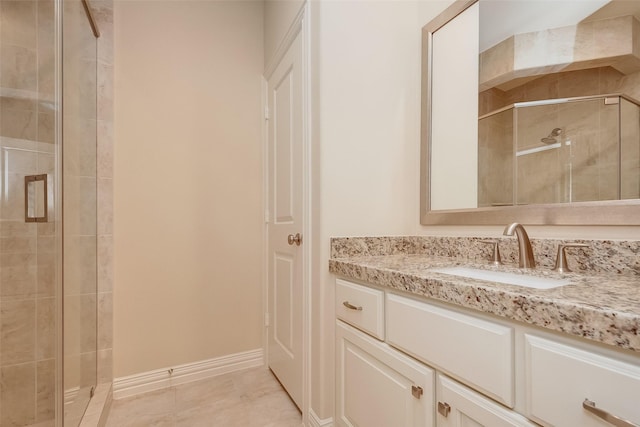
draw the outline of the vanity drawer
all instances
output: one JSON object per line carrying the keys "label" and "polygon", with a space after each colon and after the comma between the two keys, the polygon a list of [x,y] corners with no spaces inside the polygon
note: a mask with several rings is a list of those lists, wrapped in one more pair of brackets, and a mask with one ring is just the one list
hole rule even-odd
{"label": "vanity drawer", "polygon": [[562,426],[601,427],[611,425],[582,407],[586,398],[595,403],[596,407],[640,426],[640,365],[635,365],[529,334],[525,335],[526,409],[528,417],[545,426]]}
{"label": "vanity drawer", "polygon": [[514,405],[513,329],[509,327],[427,303],[387,293],[386,308],[386,341],[392,345],[437,368],[509,407]]}
{"label": "vanity drawer", "polygon": [[337,318],[382,340],[384,340],[384,295],[383,291],[346,281],[341,279],[336,279],[336,291],[335,308]]}

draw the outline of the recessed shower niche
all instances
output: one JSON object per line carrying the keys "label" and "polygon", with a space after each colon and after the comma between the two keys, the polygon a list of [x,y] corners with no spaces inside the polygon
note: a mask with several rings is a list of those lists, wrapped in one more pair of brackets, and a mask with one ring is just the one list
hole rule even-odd
{"label": "recessed shower niche", "polygon": [[640,199],[640,103],[625,95],[613,94],[515,103],[480,116],[478,124],[479,141],[478,148],[478,207],[626,199]]}

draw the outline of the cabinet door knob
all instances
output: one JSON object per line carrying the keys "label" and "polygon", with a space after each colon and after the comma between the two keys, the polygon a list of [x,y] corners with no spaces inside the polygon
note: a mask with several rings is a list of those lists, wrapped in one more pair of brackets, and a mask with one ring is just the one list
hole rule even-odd
{"label": "cabinet door knob", "polygon": [[288,235],[287,240],[287,241],[289,245],[293,245],[300,246],[302,241],[302,238],[299,232],[294,235],[292,234]]}
{"label": "cabinet door knob", "polygon": [[619,427],[640,427],[639,425],[626,420],[619,417],[599,408],[596,408],[596,403],[587,399],[585,399],[582,404],[583,408],[592,413],[598,417],[613,425]]}
{"label": "cabinet door knob", "polygon": [[449,404],[444,402],[438,402],[438,413],[439,413],[446,418],[449,414],[451,410],[451,408]]}
{"label": "cabinet door knob", "polygon": [[420,399],[423,394],[423,390],[422,387],[418,386],[412,385],[412,394],[415,398]]}

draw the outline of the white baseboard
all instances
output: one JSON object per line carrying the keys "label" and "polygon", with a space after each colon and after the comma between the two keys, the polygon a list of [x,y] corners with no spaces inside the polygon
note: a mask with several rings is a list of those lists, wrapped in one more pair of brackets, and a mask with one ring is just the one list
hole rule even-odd
{"label": "white baseboard", "polygon": [[333,425],[333,419],[332,417],[324,419],[320,419],[311,407],[309,410],[309,423],[310,427],[332,427]]}
{"label": "white baseboard", "polygon": [[240,370],[264,365],[263,349],[249,351],[197,362],[142,373],[115,379],[113,383],[113,399],[119,399],[165,388]]}

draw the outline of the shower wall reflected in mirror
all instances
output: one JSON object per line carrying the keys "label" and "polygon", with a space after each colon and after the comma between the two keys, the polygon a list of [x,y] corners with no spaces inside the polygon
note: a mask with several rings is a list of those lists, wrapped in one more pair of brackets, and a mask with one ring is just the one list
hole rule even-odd
{"label": "shower wall reflected in mirror", "polygon": [[65,426],[78,425],[96,382],[96,42],[80,0],[1,0],[0,6],[0,426],[61,426],[66,412]]}
{"label": "shower wall reflected in mirror", "polygon": [[640,198],[640,104],[631,98],[616,94],[518,103],[481,116],[479,120],[478,204],[482,207],[535,204],[561,203]]}

